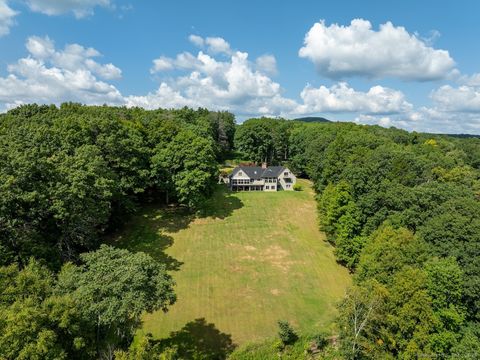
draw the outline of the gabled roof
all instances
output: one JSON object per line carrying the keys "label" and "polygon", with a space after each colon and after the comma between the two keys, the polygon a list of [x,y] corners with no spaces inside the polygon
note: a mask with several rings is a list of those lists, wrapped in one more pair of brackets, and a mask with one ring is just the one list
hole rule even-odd
{"label": "gabled roof", "polygon": [[264,170],[262,167],[258,166],[237,166],[233,171],[231,176],[233,177],[234,176],[240,171],[244,172],[249,178],[256,180],[260,179],[262,174]]}
{"label": "gabled roof", "polygon": [[265,169],[264,170],[262,177],[276,177],[280,176],[283,171],[284,171],[285,167],[281,166],[270,166]]}
{"label": "gabled roof", "polygon": [[250,179],[258,180],[262,178],[273,177],[277,177],[284,171],[285,167],[281,166],[270,166],[265,169],[259,166],[238,166],[232,171],[231,177],[234,177],[239,171],[243,171]]}

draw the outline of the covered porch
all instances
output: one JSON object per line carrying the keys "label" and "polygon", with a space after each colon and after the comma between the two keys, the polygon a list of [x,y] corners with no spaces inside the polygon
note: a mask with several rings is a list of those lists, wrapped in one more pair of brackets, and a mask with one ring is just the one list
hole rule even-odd
{"label": "covered porch", "polygon": [[232,191],[263,191],[263,185],[232,185]]}

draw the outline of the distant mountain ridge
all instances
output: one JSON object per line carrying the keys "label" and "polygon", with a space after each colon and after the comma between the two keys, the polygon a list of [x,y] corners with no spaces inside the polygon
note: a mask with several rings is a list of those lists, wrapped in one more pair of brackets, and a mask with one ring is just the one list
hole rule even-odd
{"label": "distant mountain ridge", "polygon": [[292,120],[296,121],[305,122],[309,123],[316,122],[331,122],[331,121],[325,118],[321,117],[303,117],[294,119]]}
{"label": "distant mountain ridge", "polygon": [[480,138],[480,135],[474,134],[436,134],[439,135],[446,135],[451,137],[462,138]]}

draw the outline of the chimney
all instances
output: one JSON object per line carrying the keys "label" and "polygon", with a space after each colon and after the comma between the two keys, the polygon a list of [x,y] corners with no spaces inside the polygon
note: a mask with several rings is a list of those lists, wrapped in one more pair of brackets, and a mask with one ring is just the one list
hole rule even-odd
{"label": "chimney", "polygon": [[262,169],[266,169],[267,168],[267,164],[268,163],[264,162],[262,164]]}

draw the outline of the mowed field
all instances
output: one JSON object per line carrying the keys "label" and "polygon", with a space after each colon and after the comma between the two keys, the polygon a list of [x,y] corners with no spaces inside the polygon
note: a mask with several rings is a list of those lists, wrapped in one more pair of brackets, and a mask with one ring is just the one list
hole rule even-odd
{"label": "mowed field", "polygon": [[300,180],[305,190],[298,192],[251,192],[229,193],[224,186],[220,186],[214,196],[197,215],[190,215],[179,209],[149,206],[127,224],[126,230],[114,238],[114,244],[135,251],[145,251],[157,259],[165,262],[176,282],[177,303],[167,313],[159,312],[144,315],[143,332],[150,332],[157,338],[168,338],[171,333],[182,329],[217,336],[219,332],[230,336],[235,345],[276,336],[278,319],[290,320],[294,327],[305,333],[312,333],[319,330],[332,330],[332,320],[336,313],[335,305],[343,296],[351,280],[347,270],[336,263],[333,254],[332,247],[325,242],[323,233],[318,230],[316,203],[309,182]]}

